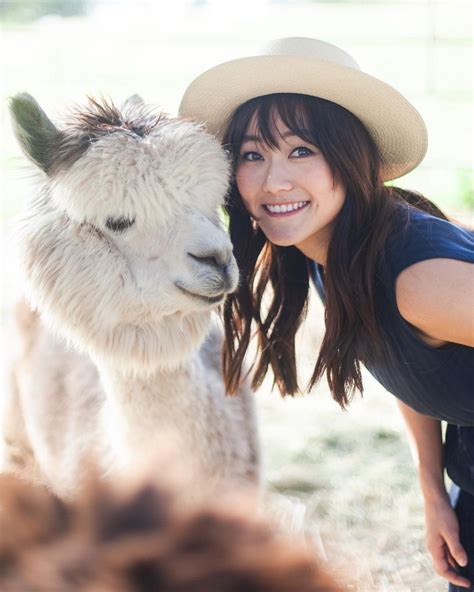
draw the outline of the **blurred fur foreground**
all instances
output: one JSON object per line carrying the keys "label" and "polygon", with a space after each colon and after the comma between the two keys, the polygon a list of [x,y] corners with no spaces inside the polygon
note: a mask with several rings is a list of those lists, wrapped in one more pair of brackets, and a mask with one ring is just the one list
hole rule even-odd
{"label": "blurred fur foreground", "polygon": [[269,523],[256,516],[246,496],[228,496],[210,504],[190,506],[184,503],[171,487],[167,489],[147,481],[132,487],[113,487],[92,478],[76,502],[63,502],[43,487],[33,486],[12,476],[1,476],[0,481],[0,591],[5,592],[291,592],[343,592],[341,588],[319,567],[315,551],[302,540],[280,535]]}

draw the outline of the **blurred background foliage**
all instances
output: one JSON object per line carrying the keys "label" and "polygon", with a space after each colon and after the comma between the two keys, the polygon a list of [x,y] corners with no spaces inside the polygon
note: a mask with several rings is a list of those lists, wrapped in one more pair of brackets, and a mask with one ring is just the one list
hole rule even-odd
{"label": "blurred background foliage", "polygon": [[265,39],[290,35],[313,36],[339,45],[353,55],[365,71],[389,83],[402,92],[419,110],[428,124],[429,148],[425,160],[415,171],[396,181],[397,185],[421,191],[451,213],[471,216],[474,206],[472,167],[472,6],[471,0],[405,0],[327,1],[305,0],[66,0],[0,0],[2,133],[4,141],[0,158],[0,173],[4,197],[2,219],[7,221],[21,206],[30,188],[23,174],[23,161],[12,135],[5,106],[8,96],[24,90],[33,94],[48,113],[59,113],[67,105],[79,102],[88,94],[105,94],[119,102],[135,92],[172,114],[176,114],[181,95],[192,78],[215,63],[251,52]]}
{"label": "blurred background foliage", "polygon": [[86,14],[89,7],[89,0],[0,0],[0,19],[6,22],[30,22],[42,17],[53,14],[64,17],[77,16]]}

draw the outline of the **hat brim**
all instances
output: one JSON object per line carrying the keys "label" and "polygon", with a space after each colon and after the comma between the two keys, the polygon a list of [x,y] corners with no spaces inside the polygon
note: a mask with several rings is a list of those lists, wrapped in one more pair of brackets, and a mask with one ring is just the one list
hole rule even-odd
{"label": "hat brim", "polygon": [[218,65],[198,76],[188,87],[181,102],[179,110],[180,114],[205,123],[208,131],[222,140],[233,113],[241,104],[255,97],[277,93],[294,93],[310,95],[331,101],[345,108],[358,117],[369,131],[378,147],[384,164],[382,174],[385,181],[397,178],[414,169],[422,161],[427,149],[427,131],[423,119],[415,108],[393,87],[359,70],[323,60],[293,56],[272,55],[241,58]]}

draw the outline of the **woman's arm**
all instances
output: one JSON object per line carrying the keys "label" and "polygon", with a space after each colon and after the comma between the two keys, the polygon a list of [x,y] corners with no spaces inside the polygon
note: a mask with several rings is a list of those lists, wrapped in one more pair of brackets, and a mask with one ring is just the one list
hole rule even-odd
{"label": "woman's arm", "polygon": [[431,259],[419,262],[403,270],[398,277],[396,283],[396,299],[398,308],[403,318],[429,337],[439,340],[474,346],[474,313],[473,309],[474,287],[474,264],[450,259]]}
{"label": "woman's arm", "polygon": [[457,518],[450,505],[444,482],[443,451],[441,432],[441,425],[439,421],[420,414],[400,401],[398,403],[407,427],[411,451],[418,472],[421,489],[424,499],[426,527],[426,541],[427,547],[432,557],[436,572],[454,585],[468,587],[471,583],[466,579],[455,572],[456,564],[463,566],[467,565],[467,555],[459,540],[459,528]]}

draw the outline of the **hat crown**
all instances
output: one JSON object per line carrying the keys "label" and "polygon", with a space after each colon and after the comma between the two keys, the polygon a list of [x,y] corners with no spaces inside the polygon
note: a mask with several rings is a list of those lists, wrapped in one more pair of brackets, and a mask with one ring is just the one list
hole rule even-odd
{"label": "hat crown", "polygon": [[344,108],[360,120],[374,140],[383,161],[382,179],[387,180],[394,179],[414,169],[424,157],[427,147],[427,129],[419,113],[399,92],[384,82],[362,71],[356,61],[343,50],[325,41],[304,37],[292,37],[271,40],[258,52],[246,57],[237,58],[217,65],[202,73],[188,86],[180,105],[180,114],[206,123],[207,130],[222,140],[235,111],[241,105],[254,98],[279,93],[291,93],[311,96],[330,101]]}
{"label": "hat crown", "polygon": [[336,46],[327,42],[315,39],[303,37],[291,37],[272,40],[263,47],[262,55],[287,56],[294,56],[299,58],[316,59],[329,62],[354,69],[360,70],[360,66],[348,53]]}

